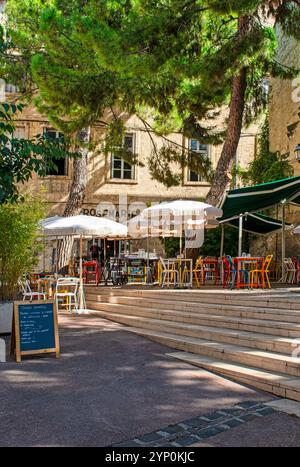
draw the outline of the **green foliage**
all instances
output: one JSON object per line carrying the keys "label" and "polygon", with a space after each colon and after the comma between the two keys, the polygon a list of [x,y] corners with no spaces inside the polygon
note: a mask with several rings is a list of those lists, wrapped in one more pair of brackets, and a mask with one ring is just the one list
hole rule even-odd
{"label": "green foliage", "polygon": [[[175,237],[169,237],[171,238],[166,238],[162,239],[164,243],[165,254],[167,258],[176,258],[178,254],[179,256],[180,250],[180,239]],[[183,244],[184,246],[184,241]]]}
{"label": "green foliage", "polygon": [[[221,228],[214,229],[205,230],[205,238],[203,246],[199,249],[199,256],[206,256],[219,257],[220,253],[221,239]],[[238,244],[238,231],[239,230],[225,224],[224,229],[224,254],[233,256],[237,256]],[[179,246],[180,238],[165,238],[164,242],[166,257],[170,258],[178,256],[180,250]],[[243,244],[243,248],[245,252],[249,248],[247,235],[244,235]],[[183,240],[183,248],[184,246],[184,238]]]}
{"label": "green foliage", "polygon": [[7,202],[0,204],[0,300],[14,299],[18,288],[18,280],[27,272],[31,270],[37,261],[37,256],[41,251],[42,246],[38,241],[38,223],[45,215],[45,206],[43,202],[40,198],[27,194],[22,199],[18,199],[15,203],[9,203]]}
{"label": "green foliage", "polygon": [[[250,123],[267,103],[263,79],[269,75],[289,77],[297,70],[288,70],[275,61],[276,41],[274,30],[266,25],[263,15],[273,17],[288,34],[299,35],[299,6],[297,1],[268,0],[154,0],[8,0],[8,35],[3,34],[0,59],[1,78],[19,85],[21,91],[28,92],[37,85],[39,95],[36,101],[39,109],[48,115],[51,121],[66,133],[71,133],[100,119],[107,119],[107,109],[117,114],[139,114],[141,107],[153,109],[154,117],[147,130],[161,136],[180,129],[188,137],[192,136],[203,143],[219,144],[224,136],[214,129],[198,123],[214,110],[229,103],[233,77],[243,68],[247,68],[247,82],[245,122]],[[182,172],[180,165],[194,159],[184,155],[180,157],[170,142],[165,142],[165,149],[159,151],[154,148],[153,153],[158,160],[151,165],[152,176],[169,186],[179,183]],[[244,34],[239,33],[238,20],[242,17],[247,19]],[[202,160],[199,170],[206,171],[207,165]],[[121,134],[115,134],[118,141]]]}
{"label": "green foliage", "polygon": [[264,124],[263,124],[259,141],[259,151],[256,157],[249,165],[248,170],[244,171],[239,174],[242,178],[245,185],[253,184],[253,185],[282,179],[293,175],[293,168],[289,163],[287,159],[288,156],[283,156],[278,152],[274,152],[270,151],[269,142],[269,119],[267,114]]}
{"label": "green foliage", "polygon": [[[221,239],[221,227],[216,229],[210,229],[205,231],[205,238],[204,243],[200,250],[200,255],[205,256],[214,256],[219,257],[220,253]],[[237,256],[238,242],[238,230],[226,225],[224,228],[224,254],[233,256]]]}
{"label": "green foliage", "polygon": [[0,203],[7,200],[14,201],[18,200],[18,184],[28,181],[34,172],[40,176],[46,176],[50,169],[57,170],[54,160],[68,156],[73,158],[77,155],[68,151],[68,140],[53,140],[46,135],[38,135],[33,139],[18,139],[14,138],[14,129],[15,131],[14,117],[23,110],[24,106],[21,104],[16,105],[5,103],[0,105]]}

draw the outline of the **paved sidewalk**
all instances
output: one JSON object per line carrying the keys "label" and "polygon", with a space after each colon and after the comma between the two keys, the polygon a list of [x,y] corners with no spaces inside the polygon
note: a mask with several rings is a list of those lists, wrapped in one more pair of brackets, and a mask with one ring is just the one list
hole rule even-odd
{"label": "paved sidewalk", "polygon": [[156,432],[150,433],[126,442],[121,443],[114,445],[117,447],[133,446],[138,447],[186,447],[197,445],[201,441],[214,437],[220,433],[229,431],[227,438],[230,439],[231,431],[234,428],[248,423],[249,421],[268,416],[269,415],[275,413],[273,409],[255,401],[245,401],[232,407],[221,409],[211,413],[189,419],[173,425],[162,428]]}
{"label": "paved sidewalk", "polygon": [[278,412],[262,418],[257,418],[231,430],[220,434],[211,438],[195,444],[193,446],[202,447],[300,447],[300,418],[282,413]]}
{"label": "paved sidewalk", "polygon": [[278,399],[273,403],[258,403],[254,401],[245,401],[234,406],[182,421],[180,423],[164,427],[157,431],[114,445],[114,447],[169,447],[173,448],[186,447],[192,448],[211,447],[300,447],[300,420],[299,416],[300,404],[284,399]]}
{"label": "paved sidewalk", "polygon": [[150,433],[170,425],[235,405],[244,401],[262,402],[274,399],[270,395],[256,391],[234,383],[205,371],[169,358],[165,355],[170,349],[123,330],[122,326],[88,315],[74,316],[60,315],[61,359],[57,360],[52,356],[26,358],[19,365],[12,361],[0,365],[0,446],[107,446]]}

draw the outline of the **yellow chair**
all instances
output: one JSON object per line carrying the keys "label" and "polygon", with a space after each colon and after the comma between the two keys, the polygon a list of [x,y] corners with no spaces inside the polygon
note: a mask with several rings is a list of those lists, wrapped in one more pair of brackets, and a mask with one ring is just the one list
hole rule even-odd
{"label": "yellow chair", "polygon": [[159,283],[162,288],[166,285],[169,287],[171,283],[174,287],[179,284],[179,272],[176,268],[175,262],[172,261],[174,260],[167,260],[169,259],[164,260],[161,256],[160,259],[160,278]]}
{"label": "yellow chair", "polygon": [[[195,267],[193,270],[193,276],[195,277],[196,283],[198,288],[200,288],[203,283],[203,258],[202,256],[197,259]],[[200,279],[199,277],[200,274]]]}
{"label": "yellow chair", "polygon": [[[273,255],[268,255],[263,261],[261,269],[254,269],[249,272],[249,278],[250,286],[251,288],[258,287],[259,287],[259,277],[261,277],[261,284],[262,288],[265,288],[266,283],[266,281],[269,289],[271,288],[269,277],[269,272],[270,264],[273,258]],[[255,277],[256,281],[254,283],[254,279]]]}

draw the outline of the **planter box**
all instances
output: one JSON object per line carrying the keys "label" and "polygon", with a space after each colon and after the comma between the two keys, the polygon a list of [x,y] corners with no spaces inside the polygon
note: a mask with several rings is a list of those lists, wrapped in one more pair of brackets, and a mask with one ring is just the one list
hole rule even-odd
{"label": "planter box", "polygon": [[0,302],[0,334],[10,334],[12,330],[12,326],[13,308],[13,302]]}

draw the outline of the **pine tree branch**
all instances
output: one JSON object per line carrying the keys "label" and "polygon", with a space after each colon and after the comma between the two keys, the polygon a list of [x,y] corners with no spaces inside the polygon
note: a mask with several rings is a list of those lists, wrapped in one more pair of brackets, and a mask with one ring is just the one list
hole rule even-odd
{"label": "pine tree branch", "polygon": [[[156,133],[152,126],[140,116],[138,115],[137,115],[138,117],[141,121],[146,129],[146,130],[149,135],[149,130],[151,134],[152,133],[156,134]],[[171,140],[165,136],[160,134],[159,137],[163,139],[163,140],[180,148],[183,150],[186,150],[186,148],[182,145],[178,143]],[[152,141],[152,136],[151,139]]]}

